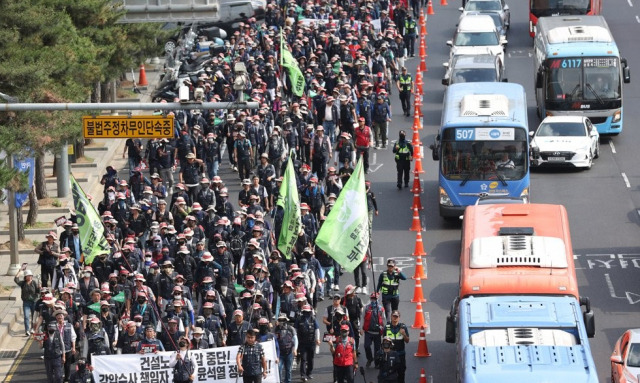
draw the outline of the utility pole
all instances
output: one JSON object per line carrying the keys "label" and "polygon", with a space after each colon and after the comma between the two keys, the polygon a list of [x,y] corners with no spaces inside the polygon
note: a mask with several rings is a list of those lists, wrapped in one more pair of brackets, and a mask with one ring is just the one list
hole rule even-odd
{"label": "utility pole", "polygon": [[69,174],[70,172],[68,158],[68,146],[66,141],[65,141],[58,155],[56,155],[57,161],[56,160],[57,170],[57,198],[65,198],[69,195],[70,185]]}
{"label": "utility pole", "polygon": [[[16,275],[20,267],[18,240],[18,225],[16,203],[15,190],[8,188],[9,219],[10,254],[10,264],[8,269],[6,275],[11,276]],[[0,92],[0,97],[9,103],[19,103],[18,99]],[[13,154],[7,153],[8,168],[13,169],[14,167]]]}

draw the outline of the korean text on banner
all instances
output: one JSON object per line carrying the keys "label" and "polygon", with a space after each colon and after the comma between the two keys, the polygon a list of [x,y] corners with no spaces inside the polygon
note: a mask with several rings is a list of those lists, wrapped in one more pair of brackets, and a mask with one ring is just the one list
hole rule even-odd
{"label": "korean text on banner", "polygon": [[74,202],[74,206],[76,213],[77,224],[79,228],[81,242],[83,246],[84,254],[84,260],[86,264],[90,264],[95,256],[104,252],[108,253],[110,248],[104,236],[104,227],[97,212],[78,183],[73,175],[71,175],[71,186]]}
{"label": "korean text on banner", "polygon": [[84,138],[172,138],[174,133],[174,117],[165,117],[161,116],[95,116],[97,117],[87,116],[83,117],[83,130]]}
{"label": "korean text on banner", "polygon": [[301,215],[299,207],[299,196],[297,188],[295,172],[291,155],[289,158],[280,190],[280,197],[276,204],[283,209],[283,219],[282,228],[279,235],[278,242],[278,247],[285,259],[291,259],[292,254],[292,250],[296,243],[301,226]]}
{"label": "korean text on banner", "polygon": [[281,52],[283,65],[288,70],[288,74],[290,78],[293,92],[297,97],[302,97],[304,93],[305,84],[305,80],[302,72],[298,66],[297,62],[291,53],[284,47]]}
{"label": "korean text on banner", "polygon": [[352,272],[364,259],[369,243],[369,227],[367,203],[363,166],[361,157],[351,177],[342,190],[336,202],[317,235],[316,244],[338,262],[347,271]]}
{"label": "korean text on banner", "polygon": [[[130,354],[99,356],[92,356],[93,372],[95,382],[173,382],[173,368],[169,366],[176,352],[159,352],[154,354]],[[231,346],[210,349],[196,350],[189,350],[188,356],[194,362],[195,370],[195,379],[192,383],[235,383],[243,380],[238,378],[237,371],[236,358],[239,346]],[[262,343],[267,361],[267,377],[261,381],[264,383],[280,383],[276,359],[275,340]]]}

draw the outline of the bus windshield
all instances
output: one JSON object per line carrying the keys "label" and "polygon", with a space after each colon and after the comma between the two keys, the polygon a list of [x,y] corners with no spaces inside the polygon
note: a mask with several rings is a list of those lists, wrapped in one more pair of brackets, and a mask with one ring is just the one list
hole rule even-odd
{"label": "bus windshield", "polygon": [[591,11],[591,4],[592,0],[530,0],[531,13],[537,17],[561,15],[585,15]]}
{"label": "bus windshield", "polygon": [[594,100],[601,101],[605,99],[620,99],[621,93],[620,72],[617,58],[612,57],[608,58],[573,58],[553,59],[549,61],[549,70],[547,86],[547,99],[551,101],[590,101]]}
{"label": "bus windshield", "polygon": [[527,141],[465,141],[443,140],[443,155],[441,163],[441,171],[443,176],[448,179],[458,179],[467,181],[490,180],[520,180],[527,174]]}
{"label": "bus windshield", "polygon": [[460,32],[456,34],[454,45],[459,46],[494,46],[500,44],[499,38],[497,34],[493,32]]}

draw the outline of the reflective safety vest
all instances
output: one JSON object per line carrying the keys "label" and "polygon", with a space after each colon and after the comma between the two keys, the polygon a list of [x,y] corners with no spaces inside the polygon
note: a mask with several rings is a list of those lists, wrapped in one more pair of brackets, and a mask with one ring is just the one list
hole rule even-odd
{"label": "reflective safety vest", "polygon": [[336,344],[333,362],[335,366],[341,366],[339,367],[349,366],[353,365],[353,352],[355,344],[353,338],[348,337],[345,343],[340,339],[338,339]]}
{"label": "reflective safety vest", "polygon": [[412,21],[406,20],[405,23],[405,33],[408,34],[415,34],[416,30],[416,24],[415,20],[410,20]]}
{"label": "reflective safety vest", "polygon": [[399,78],[399,82],[402,91],[410,91],[411,89],[412,82],[412,78],[410,74],[406,74],[408,75],[400,75]]}
{"label": "reflective safety vest", "polygon": [[249,376],[256,376],[261,375],[261,356],[262,346],[258,342],[253,345],[244,344],[243,347],[242,366],[244,370],[244,375]]}
{"label": "reflective safety vest", "polygon": [[401,160],[410,160],[411,155],[411,151],[408,144],[405,142],[401,142],[403,143],[397,143],[398,147],[398,148],[395,155],[395,159],[396,161]]}
{"label": "reflective safety vest", "polygon": [[[395,329],[391,323],[388,323],[385,327],[385,331],[383,336],[391,338],[393,345],[394,350],[400,354],[404,354],[404,350],[405,346],[404,338],[400,331],[403,327],[400,323]],[[404,331],[407,331],[406,327]]]}
{"label": "reflective safety vest", "polygon": [[398,277],[390,278],[388,273],[383,271],[383,277],[381,291],[382,295],[393,296],[398,295],[398,290],[399,282]]}

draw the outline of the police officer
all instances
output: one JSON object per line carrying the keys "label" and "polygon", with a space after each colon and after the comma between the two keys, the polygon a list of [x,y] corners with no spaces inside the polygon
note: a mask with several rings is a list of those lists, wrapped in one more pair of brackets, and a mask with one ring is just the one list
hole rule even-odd
{"label": "police officer", "polygon": [[385,339],[389,338],[393,344],[394,351],[397,352],[401,362],[398,371],[398,383],[404,383],[405,379],[406,365],[406,356],[405,345],[410,340],[407,326],[403,323],[400,322],[400,314],[398,310],[394,310],[391,315],[391,322],[388,322],[385,327],[384,334]]}
{"label": "police officer", "polygon": [[398,353],[392,349],[393,344],[390,337],[384,337],[382,344],[382,349],[377,356],[377,358],[380,368],[378,378],[378,383],[395,383],[398,379],[401,362]]}
{"label": "police officer", "polygon": [[355,346],[355,342],[352,338],[348,336],[349,332],[349,326],[345,324],[340,327],[340,336],[336,339],[335,344],[331,339],[328,343],[330,351],[333,357],[334,375],[334,382],[339,383],[353,383],[354,379],[354,369],[358,369],[358,364]]}
{"label": "police officer", "polygon": [[86,358],[80,357],[77,362],[76,367],[76,371],[72,372],[71,377],[70,375],[69,383],[95,383],[90,367],[89,369]]}
{"label": "police officer", "polygon": [[395,144],[393,148],[393,153],[395,154],[395,158],[397,173],[397,187],[400,191],[402,188],[402,183],[404,180],[404,186],[406,189],[409,185],[409,176],[411,164],[413,157],[413,147],[411,143],[406,140],[406,132],[402,129],[399,133],[399,140]]}
{"label": "police officer", "polygon": [[61,334],[57,329],[57,324],[53,321],[47,324],[47,333],[44,339],[40,341],[40,345],[44,350],[44,359],[48,383],[63,383],[63,365],[65,361],[65,353],[66,351],[63,338]]}
{"label": "police officer", "polygon": [[402,106],[403,112],[406,116],[410,116],[410,105],[411,93],[413,86],[413,82],[411,74],[407,73],[407,68],[402,66],[402,72],[397,81],[397,87],[399,91],[399,96]]}
{"label": "police officer", "polygon": [[387,316],[387,320],[389,320],[389,313],[392,311],[398,310],[399,302],[399,280],[406,280],[406,276],[397,268],[395,260],[389,259],[387,262],[387,270],[381,273],[380,272],[378,283],[378,290],[382,295],[382,300]]}
{"label": "police officer", "polygon": [[267,363],[262,345],[256,341],[256,335],[253,329],[246,332],[244,344],[239,347],[236,361],[239,373],[243,376],[243,383],[261,383],[263,378],[266,378],[267,374]]}
{"label": "police officer", "polygon": [[278,342],[278,346],[279,356],[278,355],[280,375],[283,383],[291,383],[291,378],[293,363],[293,358],[297,357],[298,339],[295,328],[289,324],[287,314],[281,313],[278,318],[277,324],[275,330],[275,336]]}
{"label": "police officer", "polygon": [[412,57],[415,57],[415,43],[417,32],[417,25],[411,13],[409,13],[405,21],[404,28],[405,26],[404,32],[404,36],[405,42],[407,49],[408,54]]}

